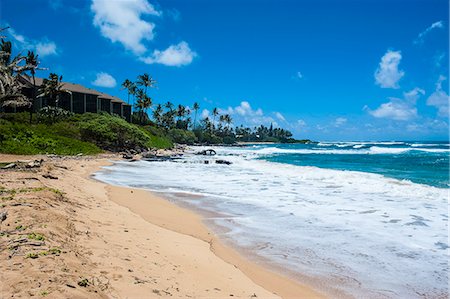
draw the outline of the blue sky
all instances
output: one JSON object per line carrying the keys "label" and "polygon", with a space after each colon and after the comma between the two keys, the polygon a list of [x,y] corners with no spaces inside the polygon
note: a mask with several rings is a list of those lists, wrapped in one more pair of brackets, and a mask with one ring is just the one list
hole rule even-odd
{"label": "blue sky", "polygon": [[292,131],[296,137],[320,140],[448,140],[449,33],[448,0],[321,0],[295,1],[241,0],[218,1],[88,0],[83,1],[7,0],[1,3],[0,18],[2,25],[10,25],[9,36],[18,51],[32,48],[39,53],[42,64],[50,70],[40,72],[40,76],[47,76],[49,71],[64,75],[64,80],[82,84],[127,99],[127,94],[119,88],[125,78],[133,79],[146,71],[158,81],[158,88],[150,91],[154,103],[173,102],[191,106],[194,101],[199,102],[204,116],[215,107],[232,115],[235,125],[276,124]]}

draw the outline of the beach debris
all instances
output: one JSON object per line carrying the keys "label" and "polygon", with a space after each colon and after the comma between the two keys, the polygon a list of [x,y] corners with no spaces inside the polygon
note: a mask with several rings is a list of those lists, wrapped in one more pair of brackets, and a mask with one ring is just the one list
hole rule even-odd
{"label": "beach debris", "polygon": [[11,169],[16,167],[17,165],[15,163],[11,163],[7,165],[6,164],[3,168],[2,166],[2,169]]}
{"label": "beach debris", "polygon": [[43,174],[42,177],[49,179],[58,179],[58,177],[56,176],[51,175],[53,174],[48,173],[47,174]]}
{"label": "beach debris", "polygon": [[26,163],[25,167],[28,168],[34,168],[41,167],[41,165],[43,161],[43,159],[39,160],[36,160]]}
{"label": "beach debris", "polygon": [[207,155],[211,156],[216,155],[216,151],[212,149],[208,149],[206,150],[200,151],[195,154],[198,155]]}
{"label": "beach debris", "polygon": [[5,219],[6,221],[8,213],[7,211],[3,211],[1,212],[0,213],[0,225]]}
{"label": "beach debris", "polygon": [[89,283],[88,279],[84,278],[85,279],[80,280],[78,283],[79,286],[83,287],[87,287],[89,284]]}
{"label": "beach debris", "polygon": [[225,160],[220,159],[215,161],[216,164],[220,164],[231,165],[232,163],[232,162]]}

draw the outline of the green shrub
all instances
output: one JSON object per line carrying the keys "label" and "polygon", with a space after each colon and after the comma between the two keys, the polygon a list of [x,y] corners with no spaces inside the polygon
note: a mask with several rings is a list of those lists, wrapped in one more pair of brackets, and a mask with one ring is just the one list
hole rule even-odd
{"label": "green shrub", "polygon": [[73,114],[72,112],[65,110],[61,108],[57,107],[48,106],[43,108],[38,111],[37,116],[38,121],[43,123],[50,124],[65,120],[72,116]]}
{"label": "green shrub", "polygon": [[[42,124],[36,125],[30,125],[26,123],[12,123],[1,119],[0,124],[0,152],[15,154],[48,154],[75,155],[81,153],[88,155],[102,152],[99,148],[93,144],[75,139],[70,135],[77,134],[67,125],[67,131],[64,131],[64,125],[59,125],[56,127],[59,132],[55,134],[54,125],[46,125]],[[64,132],[68,133],[69,137],[63,136]]]}
{"label": "green shrub", "polygon": [[234,138],[230,136],[225,136],[223,139],[223,143],[226,144],[234,144],[235,142],[235,138]]}
{"label": "green shrub", "polygon": [[169,136],[173,142],[178,143],[191,145],[195,143],[197,140],[197,138],[193,132],[180,129],[171,129],[168,133]]}
{"label": "green shrub", "polygon": [[83,140],[92,142],[98,145],[99,147],[115,151],[130,148],[145,147],[150,142],[150,138],[136,126],[127,122],[121,118],[109,115],[105,113],[100,114],[86,113],[80,117],[78,125],[80,129],[81,137]]}

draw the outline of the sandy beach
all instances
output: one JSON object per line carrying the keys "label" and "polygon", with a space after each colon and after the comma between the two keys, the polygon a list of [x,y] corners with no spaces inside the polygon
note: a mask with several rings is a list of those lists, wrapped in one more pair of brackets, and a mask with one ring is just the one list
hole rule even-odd
{"label": "sandy beach", "polygon": [[323,298],[315,291],[248,261],[231,249],[223,245],[204,225],[200,217],[192,212],[177,206],[144,190],[132,189],[109,186],[90,178],[91,174],[117,157],[113,156],[59,158],[0,155],[0,162],[45,159],[40,167],[5,170],[0,171],[2,206],[0,211],[8,214],[0,226],[1,258],[7,262],[0,264],[1,282],[0,289],[2,297],[95,298],[157,298],[162,297],[189,298]]}

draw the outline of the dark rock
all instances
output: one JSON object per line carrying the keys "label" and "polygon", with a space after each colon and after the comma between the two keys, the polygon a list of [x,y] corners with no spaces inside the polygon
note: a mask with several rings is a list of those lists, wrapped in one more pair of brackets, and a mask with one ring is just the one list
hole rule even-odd
{"label": "dark rock", "polygon": [[133,155],[131,153],[127,152],[126,152],[122,154],[122,156],[124,159],[128,159],[129,160],[133,159]]}
{"label": "dark rock", "polygon": [[216,164],[220,164],[231,165],[232,163],[232,162],[225,160],[216,160],[215,162]]}
{"label": "dark rock", "polygon": [[210,161],[206,160],[205,159],[204,164],[209,164],[209,162]]}
{"label": "dark rock", "polygon": [[209,150],[204,150],[196,153],[196,155],[209,155],[211,156],[216,155],[216,151],[212,149],[207,149]]}

